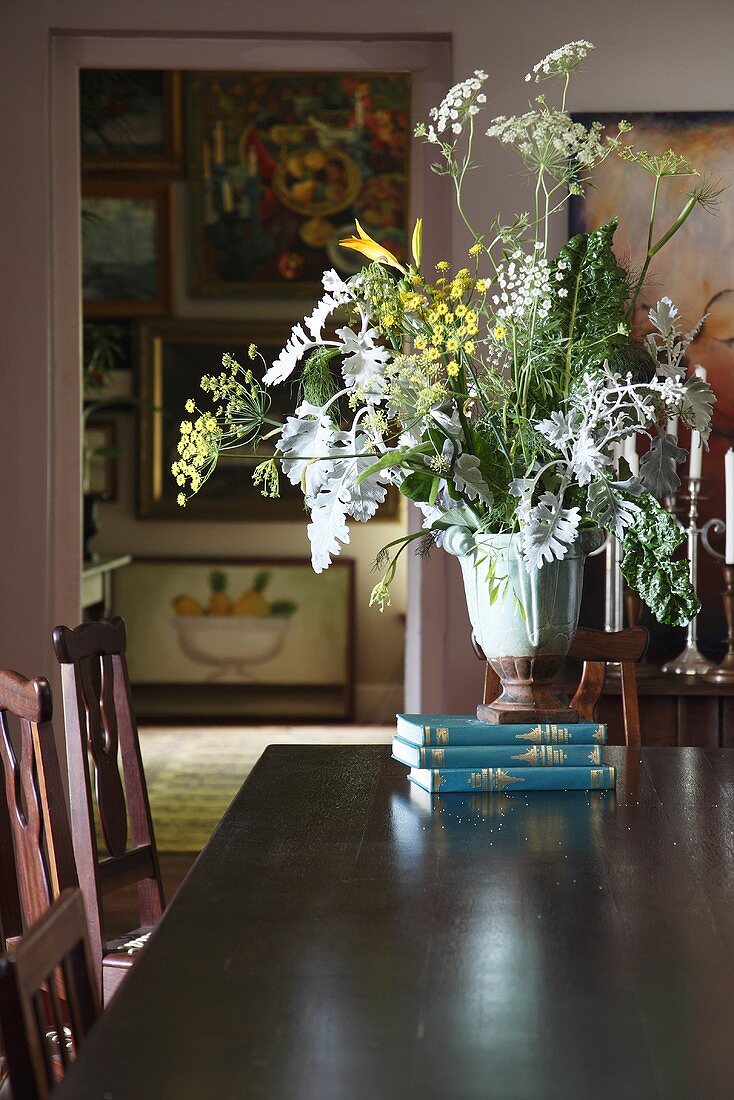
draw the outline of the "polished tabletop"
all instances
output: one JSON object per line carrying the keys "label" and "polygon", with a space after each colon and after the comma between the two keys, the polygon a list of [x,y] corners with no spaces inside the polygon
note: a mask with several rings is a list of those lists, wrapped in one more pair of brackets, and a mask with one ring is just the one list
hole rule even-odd
{"label": "polished tabletop", "polygon": [[716,1098],[734,1095],[734,750],[675,749],[605,750],[608,761],[619,765],[617,791],[429,796],[411,786],[385,746],[267,748],[184,883],[135,967],[95,1028],[57,1096],[125,1100],[264,1098],[271,1100],[407,1100],[411,1098]]}

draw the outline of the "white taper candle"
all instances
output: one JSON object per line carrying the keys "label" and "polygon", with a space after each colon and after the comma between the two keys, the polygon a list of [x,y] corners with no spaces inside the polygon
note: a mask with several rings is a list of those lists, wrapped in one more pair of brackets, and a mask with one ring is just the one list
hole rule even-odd
{"label": "white taper candle", "polygon": [[623,455],[629,465],[632,476],[639,477],[639,458],[636,447],[636,435],[633,435],[624,440],[623,449]]}
{"label": "white taper candle", "polygon": [[725,519],[726,523],[725,546],[725,558],[726,564],[734,564],[734,449],[729,448],[725,455]]}
{"label": "white taper candle", "polygon": [[[694,429],[691,433],[690,460],[689,465],[689,478],[701,479],[702,469],[702,462],[703,446],[700,433]],[[695,369],[695,375],[705,381],[706,379],[706,369],[699,364]]]}

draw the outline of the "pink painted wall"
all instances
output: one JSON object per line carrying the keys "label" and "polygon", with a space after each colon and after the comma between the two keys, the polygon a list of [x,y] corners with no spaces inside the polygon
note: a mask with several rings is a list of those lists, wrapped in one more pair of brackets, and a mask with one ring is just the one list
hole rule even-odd
{"label": "pink painted wall", "polygon": [[[455,78],[479,66],[490,71],[489,108],[505,114],[525,108],[528,87],[522,79],[529,66],[552,48],[572,38],[587,37],[599,45],[597,55],[577,84],[571,104],[574,109],[731,109],[730,52],[734,22],[730,0],[704,0],[693,8],[687,0],[616,0],[615,4],[589,0],[528,0],[512,5],[473,0],[454,5],[428,0],[418,5],[372,0],[369,4],[332,0],[264,5],[247,0],[223,0],[208,4],[186,0],[133,0],[125,6],[110,0],[10,0],[0,10],[0,91],[3,170],[0,175],[0,309],[3,458],[0,468],[0,513],[3,519],[0,583],[0,662],[33,671],[52,667],[48,630],[55,620],[75,618],[78,612],[79,517],[77,496],[79,449],[74,424],[79,397],[76,364],[75,288],[64,275],[67,255],[71,274],[77,227],[69,206],[73,188],[52,194],[52,114],[68,123],[74,104],[52,100],[51,60],[63,35],[84,41],[95,58],[117,34],[140,35],[140,52],[178,48],[177,67],[217,65],[217,38],[223,51],[252,35],[311,35],[318,44],[328,35],[452,36]],[[478,691],[478,672],[468,647],[458,571],[433,565],[437,579],[435,617],[413,627],[409,667],[413,684],[433,670],[427,705],[464,706]],[[500,208],[506,216],[527,205],[508,156],[488,143],[481,155],[488,170],[472,177],[469,207],[478,219]],[[459,259],[466,242],[455,220],[452,226],[453,253]],[[76,157],[72,147],[55,147],[54,157]],[[423,585],[422,605],[429,609],[431,583]],[[243,41],[243,59],[252,47]]]}

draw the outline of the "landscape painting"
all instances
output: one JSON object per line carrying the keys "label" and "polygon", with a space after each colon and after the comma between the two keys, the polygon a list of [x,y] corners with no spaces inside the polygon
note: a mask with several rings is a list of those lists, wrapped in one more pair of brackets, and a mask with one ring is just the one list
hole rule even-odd
{"label": "landscape painting", "polygon": [[[716,395],[709,451],[703,454],[702,519],[721,514],[723,506],[724,454],[734,442],[734,189],[723,189],[714,212],[697,209],[653,262],[633,324],[637,335],[650,330],[647,312],[664,293],[678,306],[686,330],[705,315],[706,319],[687,356],[689,373],[701,364]],[[661,232],[678,216],[691,188],[708,178],[714,182],[734,179],[734,112],[689,112],[683,113],[595,114],[573,116],[586,123],[599,119],[612,134],[622,116],[634,126],[626,141],[656,154],[671,149],[686,155],[701,174],[662,181],[656,220]],[[570,232],[594,229],[618,215],[619,226],[614,240],[618,257],[638,269],[645,252],[653,181],[649,173],[612,155],[593,172],[593,185],[572,205]],[[722,635],[723,617],[719,595],[722,583],[718,569],[701,568],[698,587],[705,607],[699,620],[699,635],[704,644],[715,645]],[[688,432],[681,429],[681,445],[689,447]]]}

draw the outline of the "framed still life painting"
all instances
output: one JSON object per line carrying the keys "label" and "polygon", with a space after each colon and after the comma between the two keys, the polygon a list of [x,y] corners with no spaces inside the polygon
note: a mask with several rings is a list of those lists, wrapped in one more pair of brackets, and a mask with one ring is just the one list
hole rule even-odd
{"label": "framed still life painting", "polygon": [[408,211],[410,122],[410,76],[406,73],[262,73],[206,72],[187,75],[188,130],[190,143],[190,292],[199,297],[318,295],[324,269],[334,267],[343,274],[353,273],[361,265],[355,254],[338,247],[339,239],[352,234],[356,216],[373,238],[386,244],[399,258],[405,255]]}
{"label": "framed still life painting", "polygon": [[82,289],[85,318],[153,316],[165,315],[170,309],[171,273],[170,185],[164,182],[97,181],[84,184],[82,202]]}
{"label": "framed still life painting", "polygon": [[[139,330],[139,515],[144,518],[216,521],[306,521],[302,491],[281,475],[279,499],[266,499],[252,482],[252,473],[257,463],[273,454],[273,448],[263,445],[256,456],[246,453],[221,456],[216,469],[201,490],[182,508],[176,503],[180,489],[170,470],[177,459],[181,420],[186,418],[185,403],[189,397],[198,402],[205,397],[200,388],[201,375],[220,373],[223,352],[230,352],[241,365],[247,367],[249,343],[255,343],[269,364],[279,354],[290,332],[290,323],[255,323],[219,321],[162,320],[141,323]],[[273,401],[269,413],[282,422],[293,410],[293,396],[289,384],[270,388]],[[395,518],[399,503],[398,493],[392,486],[376,518]]]}
{"label": "framed still life painting", "polygon": [[127,659],[134,698],[142,713],[164,717],[183,717],[194,714],[225,717],[304,718],[348,718],[352,712],[353,684],[353,612],[354,562],[341,558],[330,571],[316,576],[306,559],[137,559],[116,576],[114,584],[114,611],[125,618],[128,637]]}
{"label": "framed still life painting", "polygon": [[83,167],[86,171],[165,175],[182,173],[184,164],[182,109],[183,105],[181,73],[171,71],[136,70],[81,69],[80,74],[80,129]]}
{"label": "framed still life painting", "polygon": [[[646,314],[663,294],[669,296],[679,309],[684,330],[690,329],[705,315],[705,321],[687,353],[688,372],[701,364],[716,395],[709,451],[704,451],[701,514],[703,521],[719,513],[723,505],[724,452],[734,443],[734,188],[723,189],[714,212],[696,209],[678,233],[653,260],[633,322],[633,334],[642,335],[651,328]],[[715,182],[734,179],[734,112],[614,113],[575,114],[580,121],[600,120],[612,134],[622,116],[634,126],[625,142],[657,154],[672,149],[687,156],[700,174],[664,180],[659,192],[656,221],[661,233],[674,221],[687,199],[689,191],[707,177]],[[620,224],[615,236],[615,250],[623,262],[638,270],[645,253],[653,180],[649,174],[612,155],[593,171],[592,186],[572,202],[570,232],[593,230],[617,215]],[[699,640],[716,644],[723,631],[718,570],[699,570],[698,590],[704,605],[699,621]],[[681,446],[690,446],[686,428],[681,428]]]}

